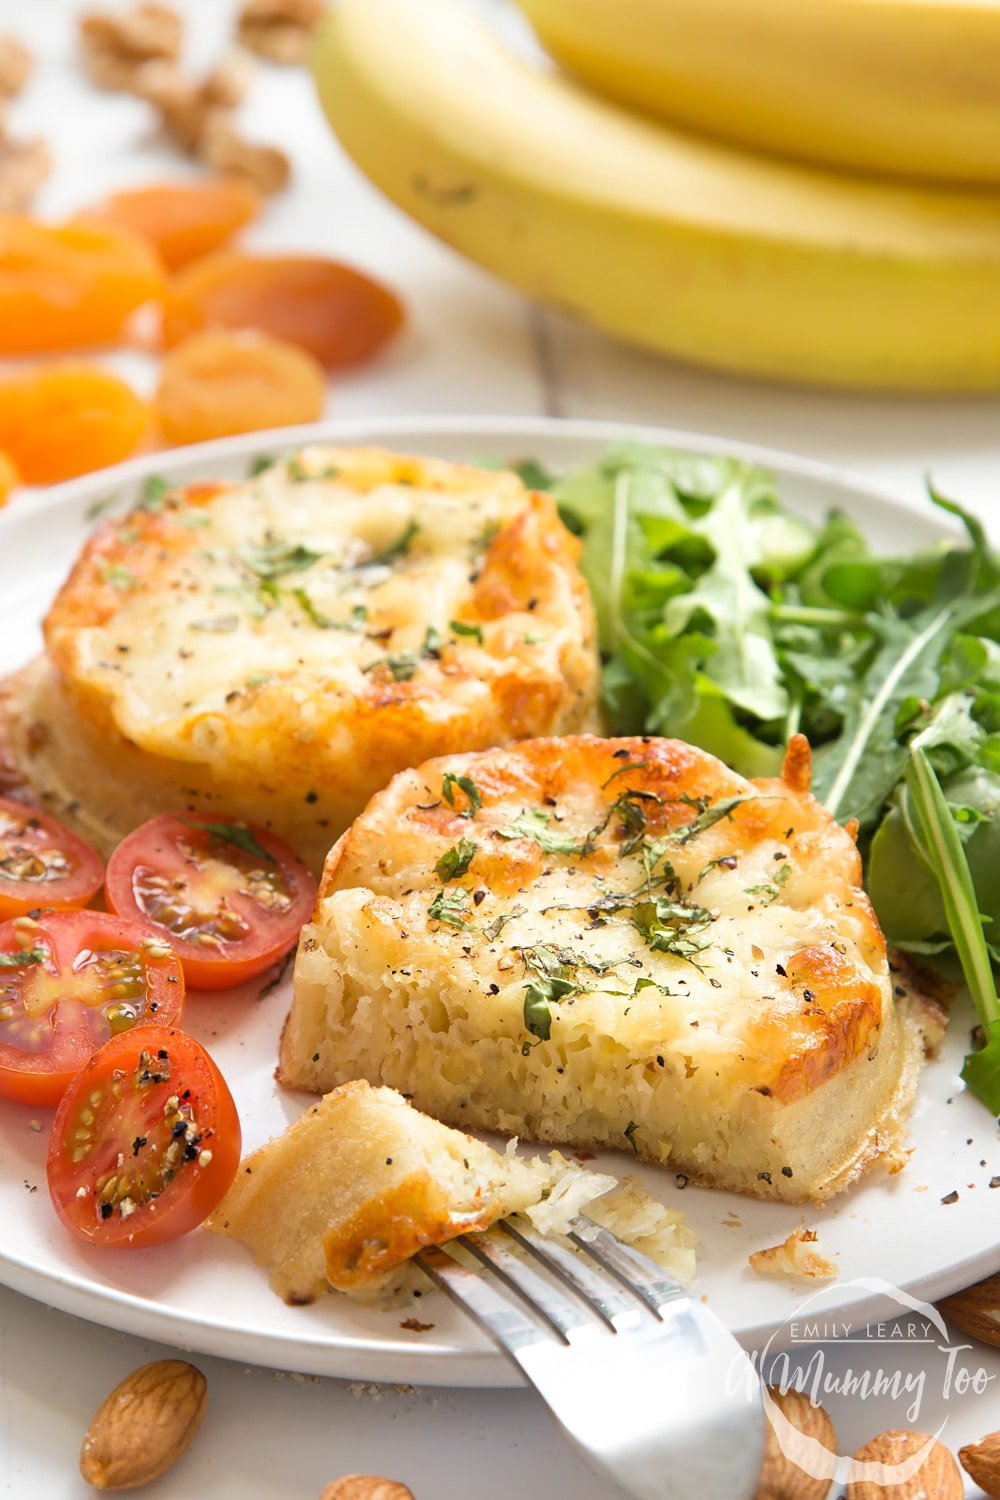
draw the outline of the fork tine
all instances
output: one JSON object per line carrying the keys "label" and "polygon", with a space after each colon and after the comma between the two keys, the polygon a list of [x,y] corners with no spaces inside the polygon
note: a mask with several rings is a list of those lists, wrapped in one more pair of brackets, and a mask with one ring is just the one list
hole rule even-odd
{"label": "fork tine", "polygon": [[588,1333],[597,1333],[601,1327],[590,1308],[575,1297],[567,1296],[560,1287],[549,1282],[524,1258],[514,1253],[496,1231],[462,1235],[460,1243],[507,1286],[530,1304],[537,1315],[545,1319],[567,1344]]}
{"label": "fork tine", "polygon": [[568,1237],[637,1296],[660,1317],[668,1304],[688,1300],[689,1295],[681,1285],[672,1279],[654,1262],[632,1247],[623,1243],[606,1230],[584,1219],[577,1219]]}
{"label": "fork tine", "polygon": [[415,1257],[416,1262],[439,1288],[455,1301],[497,1342],[517,1361],[521,1352],[531,1346],[546,1343],[559,1347],[548,1330],[525,1313],[520,1305],[496,1289],[487,1278],[463,1265],[453,1254],[453,1246],[450,1241],[448,1246],[428,1246]]}
{"label": "fork tine", "polygon": [[572,1288],[616,1332],[648,1315],[645,1304],[620,1289],[610,1276],[598,1270],[584,1257],[555,1238],[546,1238],[525,1222],[504,1220],[498,1226],[539,1261],[548,1272]]}

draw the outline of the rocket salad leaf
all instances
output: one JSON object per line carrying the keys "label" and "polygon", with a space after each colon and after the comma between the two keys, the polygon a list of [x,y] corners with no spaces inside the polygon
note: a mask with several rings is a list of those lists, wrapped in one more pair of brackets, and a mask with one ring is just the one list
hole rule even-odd
{"label": "rocket salad leaf", "polygon": [[972,998],[977,1008],[985,1034],[984,1046],[967,1057],[962,1075],[968,1086],[994,1114],[1000,1113],[1000,1005],[971,873],[950,807],[937,780],[926,750],[917,744],[912,749],[904,775],[915,808],[922,853],[938,880],[951,936]]}

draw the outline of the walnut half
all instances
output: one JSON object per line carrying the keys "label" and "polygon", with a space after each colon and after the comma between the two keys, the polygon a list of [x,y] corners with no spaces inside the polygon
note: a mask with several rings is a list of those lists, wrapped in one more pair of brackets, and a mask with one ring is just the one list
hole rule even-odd
{"label": "walnut half", "polygon": [[247,0],[240,13],[237,24],[237,35],[242,45],[266,59],[279,64],[293,65],[305,62],[314,29],[327,9],[323,0]]}
{"label": "walnut half", "polygon": [[83,62],[89,77],[98,87],[111,91],[131,91],[137,70],[150,61],[175,62],[179,58],[183,37],[183,24],[179,15],[171,7],[155,3],[141,3],[120,15],[101,12],[88,12],[81,18],[79,30]]}

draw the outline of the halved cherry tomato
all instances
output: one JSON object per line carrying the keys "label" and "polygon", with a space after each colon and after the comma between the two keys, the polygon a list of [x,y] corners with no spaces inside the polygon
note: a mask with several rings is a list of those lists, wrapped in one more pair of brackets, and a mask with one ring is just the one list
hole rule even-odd
{"label": "halved cherry tomato", "polygon": [[169,946],[147,927],[98,911],[43,912],[37,919],[22,916],[0,925],[0,1096],[39,1105],[56,1105],[70,1082],[97,1049],[113,1035],[156,1020],[170,1026],[179,1020],[184,1002],[184,979],[180,964]]}
{"label": "halved cherry tomato", "polygon": [[316,883],[310,871],[282,839],[255,825],[202,813],[155,817],[125,838],[107,862],[106,899],[113,912],[138,919],[160,932],[180,959],[189,986],[216,989],[232,987],[263,972],[292,947],[315,905]]}
{"label": "halved cherry tomato", "polygon": [[71,1233],[95,1245],[116,1248],[145,1248],[179,1237],[198,1225],[217,1207],[234,1179],[241,1152],[241,1129],[235,1104],[223,1077],[205,1049],[186,1033],[159,1026],[144,1026],[113,1038],[98,1050],[65,1093],[55,1117],[49,1143],[47,1172],[50,1194],[59,1217]]}
{"label": "halved cherry tomato", "polygon": [[103,884],[103,865],[97,851],[53,817],[17,802],[0,797],[0,921],[25,914],[36,908],[75,908],[85,906]]}

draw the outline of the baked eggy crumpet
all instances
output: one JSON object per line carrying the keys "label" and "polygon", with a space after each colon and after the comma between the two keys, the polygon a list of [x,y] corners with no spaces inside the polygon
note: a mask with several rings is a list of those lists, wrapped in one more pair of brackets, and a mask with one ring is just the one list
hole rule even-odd
{"label": "baked eggy crumpet", "polygon": [[439,758],[398,774],[330,851],[314,922],[302,930],[279,1073],[286,1085],[323,1092],[352,1077],[391,1085],[440,1121],[588,1148],[621,1147],[705,1183],[787,1201],[820,1201],[846,1187],[881,1158],[894,1165],[923,1054],[919,1006],[894,997],[884,940],[862,886],[855,839],[809,793],[809,750],[801,736],[791,740],[781,779],[748,781],[699,748],[668,739],[578,737],[529,741],[506,749]]}
{"label": "baked eggy crumpet", "polygon": [[318,870],[333,840],[395,771],[436,754],[591,727],[598,675],[592,607],[576,563],[580,546],[560,522],[550,496],[528,491],[516,476],[372,449],[313,447],[238,484],[210,483],[155,495],[125,518],[106,521],[89,541],[44,621],[46,654],[6,683],[1,708],[13,764],[35,796],[106,852],[126,833],[156,813],[184,808],[226,812],[275,830]]}
{"label": "baked eggy crumpet", "polygon": [[564,1232],[580,1210],[636,1245],[683,1280],[693,1275],[695,1236],[677,1211],[669,1210],[613,1177],[584,1169],[553,1152],[549,1158],[525,1158],[509,1146],[505,1152],[420,1114],[397,1092],[355,1080],[336,1089],[242,1162],[229,1192],[208,1222],[209,1229],[244,1243],[269,1274],[272,1289],[290,1303],[305,1304],[331,1288],[362,1298],[393,1287],[408,1259],[423,1248],[490,1225],[513,1212],[526,1212],[542,1233]]}

